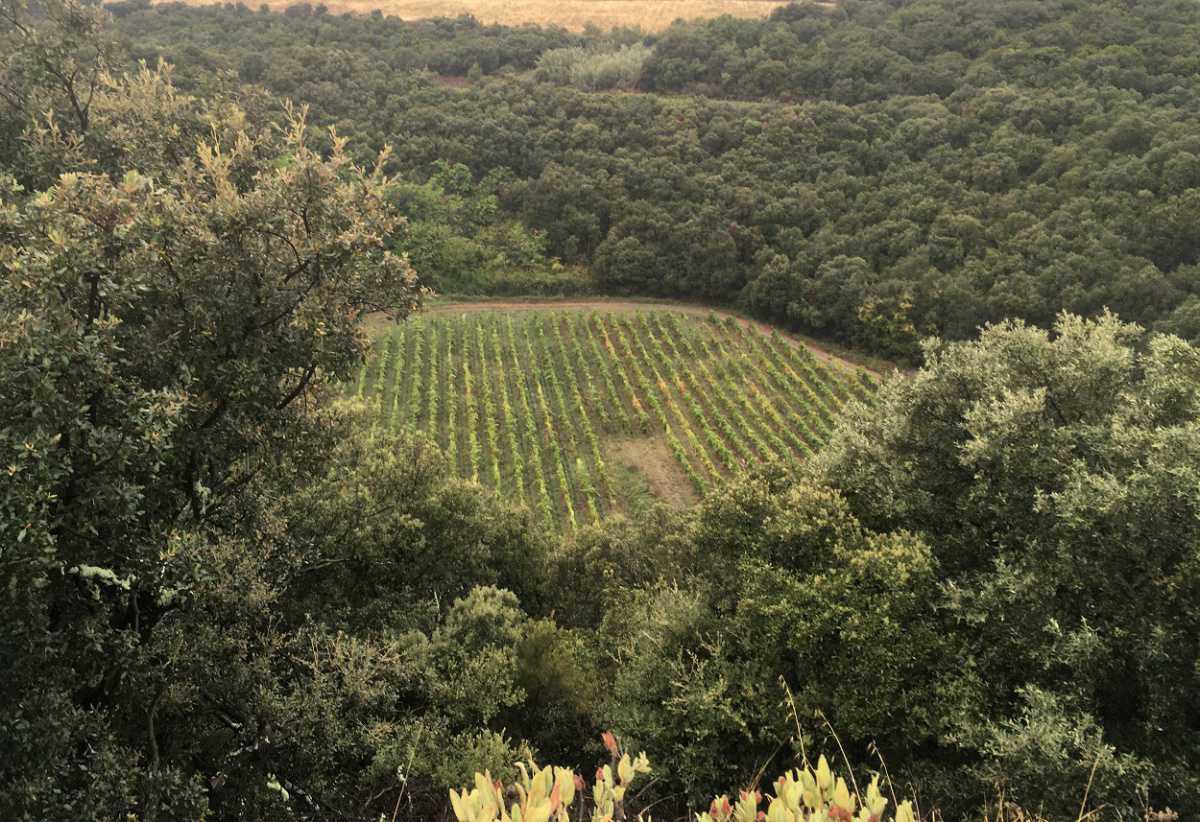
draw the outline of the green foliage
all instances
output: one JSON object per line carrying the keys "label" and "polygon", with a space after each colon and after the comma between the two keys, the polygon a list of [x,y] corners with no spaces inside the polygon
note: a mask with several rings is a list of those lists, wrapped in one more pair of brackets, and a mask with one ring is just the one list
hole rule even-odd
{"label": "green foliage", "polygon": [[644,66],[653,50],[645,45],[638,43],[608,50],[573,47],[548,50],[540,55],[537,62],[536,75],[542,81],[565,85],[569,84],[584,90],[609,90],[616,89],[631,90],[639,84]]}
{"label": "green foliage", "polygon": [[[496,229],[538,237],[545,257],[592,268],[603,290],[740,303],[762,318],[895,357],[916,360],[920,337],[968,339],[984,324],[1016,316],[1048,327],[1061,309],[1092,317],[1108,307],[1127,319],[1195,339],[1198,190],[1197,65],[1191,56],[1200,28],[1193,6],[1171,0],[1132,3],[1004,0],[854,0],[832,13],[820,4],[784,5],[767,19],[682,22],[653,37],[480,26],[467,21],[411,23],[389,18],[254,15],[236,8],[157,7],[126,13],[119,25],[147,60],[166,54],[192,84],[211,85],[220,70],[236,71],[250,54],[266,56],[266,87],[312,105],[314,119],[351,132],[366,152],[393,143],[393,170],[416,182],[426,181],[439,161],[464,164],[474,180],[503,179],[496,188]],[[453,289],[517,288],[483,275],[493,242],[455,230],[434,233],[446,265],[470,265]],[[463,74],[477,61],[487,79],[459,89],[404,68],[427,66],[436,72]],[[636,95],[584,90],[608,83],[600,64],[615,62],[625,84],[640,72]],[[572,70],[594,64],[591,72],[574,82]]]}
{"label": "green foliage", "polygon": [[[379,249],[379,238],[396,220],[380,203],[386,178],[353,169],[340,149],[326,161],[305,148],[303,122],[298,120],[275,151],[288,162],[261,169],[252,187],[240,191],[235,181],[261,164],[256,156],[270,145],[244,133],[233,145],[202,144],[172,177],[156,178],[131,170],[117,182],[98,174],[65,173],[53,187],[28,198],[12,188],[0,203],[0,230],[9,240],[0,258],[13,277],[3,296],[6,418],[21,423],[4,429],[15,493],[27,513],[11,520],[20,530],[4,537],[39,550],[52,532],[81,544],[89,534],[133,532],[177,516],[181,499],[198,519],[222,494],[238,461],[294,421],[293,404],[325,379],[348,376],[363,348],[355,320],[364,309],[389,306],[408,311],[418,298],[415,276],[404,262]],[[90,547],[67,548],[59,538],[55,556],[68,563],[89,561]],[[43,564],[24,553],[21,573],[40,574]],[[138,360],[131,352],[154,350],[154,361]],[[105,87],[108,94],[136,93],[127,87]]]}
{"label": "green foliage", "polygon": [[944,652],[927,616],[936,591],[934,563],[922,541],[905,533],[879,534],[864,530],[835,492],[778,477],[754,477],[735,482],[705,500],[678,539],[692,549],[691,578],[681,587],[649,587],[606,613],[605,635],[621,662],[604,718],[663,762],[663,778],[686,789],[693,801],[717,781],[740,781],[789,742],[791,731],[785,722],[768,723],[781,699],[780,680],[792,691],[800,717],[822,712],[855,741],[876,738],[882,749],[930,736],[934,718],[915,708],[902,718],[890,716],[895,704],[919,705],[935,687],[922,673],[936,669]]}
{"label": "green foliage", "polygon": [[475,588],[463,599],[455,601],[431,637],[431,685],[440,691],[434,697],[466,724],[485,723],[521,698],[520,690],[504,685],[514,680],[517,666],[516,647],[523,637],[527,618],[520,609],[517,598],[509,592],[493,588]]}
{"label": "green foliage", "polygon": [[1051,334],[1016,322],[986,328],[977,344],[926,343],[926,366],[911,379],[890,381],[873,409],[860,409],[817,461],[820,475],[846,495],[852,510],[874,529],[906,528],[923,534],[941,568],[941,620],[963,643],[965,666],[955,687],[960,706],[944,709],[949,731],[961,746],[997,758],[983,769],[991,779],[1010,781],[1014,801],[1066,811],[1065,785],[1098,763],[1094,798],[1132,816],[1143,779],[1153,797],[1194,795],[1196,749],[1186,741],[1199,692],[1192,648],[1200,629],[1196,608],[1200,505],[1197,490],[1200,358],[1195,349],[1177,338],[1154,336],[1108,315],[1092,322],[1063,314]]}
{"label": "green foliage", "polygon": [[582,633],[565,630],[557,625],[554,619],[542,619],[531,623],[517,648],[518,662],[517,682],[524,693],[524,699],[518,710],[510,711],[506,717],[515,734],[546,756],[553,756],[561,761],[577,755],[581,742],[589,737],[593,729],[593,709],[602,683],[593,652]]}
{"label": "green foliage", "polygon": [[[1128,753],[1118,753],[1112,744],[1105,742],[1103,730],[1090,715],[1071,709],[1064,699],[1032,685],[1017,691],[1022,703],[1019,715],[1001,722],[990,722],[976,731],[971,743],[979,746],[986,758],[973,769],[978,779],[1017,801],[1029,802],[1035,797],[1047,799],[1040,806],[1067,815],[1079,795],[1080,785],[1087,786],[1088,796],[1122,796],[1131,784],[1144,785],[1154,778],[1152,766],[1146,761]],[[1114,809],[1115,813],[1131,814],[1128,809]]]}
{"label": "green foliage", "polygon": [[[1120,818],[1140,818],[1144,807],[1190,808],[1196,759],[1188,741],[1197,692],[1190,648],[1200,633],[1195,617],[1195,510],[1197,351],[1180,340],[1148,334],[1109,317],[1092,322],[1064,315],[1053,334],[1015,323],[987,329],[976,344],[928,343],[927,366],[912,377],[891,379],[875,404],[858,404],[802,480],[771,470],[722,485],[682,519],[613,526],[579,540],[563,557],[556,590],[575,619],[602,620],[597,642],[614,663],[597,716],[660,761],[655,797],[682,792],[694,802],[715,782],[746,784],[771,759],[838,739],[855,764],[867,766],[878,751],[893,771],[923,786],[947,817],[969,816],[994,795],[1052,818],[1074,818],[1084,806]],[[792,722],[778,720],[781,698],[792,708]],[[581,590],[571,574],[582,574],[593,587]]]}
{"label": "green foliage", "polygon": [[[291,492],[280,504],[288,526],[283,542],[305,558],[292,573],[277,607],[290,624],[305,625],[319,614],[321,621],[347,633],[342,642],[379,635],[387,637],[389,679],[396,680],[389,700],[354,737],[371,761],[361,779],[390,795],[404,785],[421,808],[431,788],[455,784],[477,769],[499,770],[521,755],[522,743],[504,732],[535,703],[549,716],[573,716],[580,697],[575,693],[570,658],[559,657],[558,676],[544,668],[554,664],[529,649],[546,646],[545,624],[525,615],[547,597],[543,574],[546,546],[526,517],[502,509],[471,486],[447,479],[444,459],[430,442],[419,436],[350,430],[331,454],[324,473]],[[329,718],[340,725],[345,717]]]}
{"label": "green foliage", "polygon": [[425,183],[398,183],[390,189],[392,204],[407,217],[406,225],[389,239],[395,249],[403,251],[429,287],[443,294],[470,295],[564,295],[586,293],[593,289],[586,273],[565,267],[548,257],[545,234],[499,213],[497,193],[506,183],[504,173],[489,175],[476,185],[466,165],[438,162],[431,178]]}
{"label": "green foliage", "polygon": [[21,137],[34,117],[44,115],[49,122],[60,121],[69,130],[79,133],[88,132],[96,89],[117,51],[106,31],[107,17],[98,7],[59,0],[40,1],[32,11],[25,0],[6,0],[0,7],[0,77],[0,101],[7,113],[0,124],[0,157],[6,161],[22,151]]}
{"label": "green foliage", "polygon": [[309,559],[288,586],[297,622],[319,609],[329,620],[360,632],[382,623],[413,626],[439,601],[451,602],[467,596],[476,586],[499,586],[514,592],[527,607],[536,608],[547,598],[545,562],[550,547],[528,518],[514,511],[503,511],[466,483],[448,478],[445,458],[431,441],[419,435],[373,431],[369,437],[354,429],[327,454],[324,469],[290,492],[281,504],[289,524],[289,538],[303,548]]}
{"label": "green foliage", "polygon": [[[764,22],[719,21],[670,29],[644,63],[643,87],[757,98],[742,102],[593,93],[495,73],[599,36],[334,16],[300,5],[284,16],[124,4],[116,9],[147,59],[179,51],[183,65],[126,71],[96,9],[56,0],[31,10],[14,0],[0,14],[0,580],[0,817],[18,819],[366,819],[444,816],[446,790],[482,770],[517,783],[521,818],[562,813],[580,787],[568,770],[521,771],[514,761],[583,762],[603,721],[663,762],[636,800],[668,813],[836,742],[855,772],[884,761],[931,796],[945,818],[969,818],[996,794],[1052,817],[1140,818],[1167,804],[1197,815],[1200,610],[1200,354],[1186,342],[1118,321],[1103,304],[1190,335],[1195,325],[1194,21],[1180,4],[847,3],[838,15],[791,6]],[[984,319],[1013,315],[1048,323],[1066,305],[1050,332],[1017,320],[985,327],[977,343],[926,342],[923,370],[885,385],[820,365],[807,351],[733,322],[696,324],[671,315],[435,318],[394,330],[371,361],[360,319],[383,308],[405,316],[423,296],[406,254],[453,286],[568,288],[586,263],[609,288],[743,300],[757,312],[906,358],[927,329],[964,338]],[[704,501],[694,510],[605,517],[621,507],[601,437],[659,433]],[[879,815],[878,783],[859,801],[820,762],[776,781],[766,820]],[[625,757],[607,735],[612,759],[591,791],[598,818],[620,817],[645,758]],[[363,145],[308,128],[305,114],[219,75],[222,67],[313,104],[317,123],[343,122]],[[488,776],[451,803],[459,816],[492,818],[511,805]],[[470,87],[450,91],[394,69],[437,62],[478,70]],[[709,820],[756,819],[763,797],[755,789],[709,806]],[[579,525],[555,551],[544,523]],[[514,508],[460,472],[532,506]]]}
{"label": "green foliage", "polygon": [[[278,532],[269,515],[248,526],[257,502],[246,490],[267,473],[287,487],[279,444],[292,439],[290,458],[300,473],[326,442],[329,420],[304,411],[326,383],[353,374],[365,347],[357,320],[368,309],[411,310],[421,296],[412,269],[382,247],[400,217],[386,206],[387,176],[353,166],[337,139],[324,155],[311,150],[302,116],[285,114],[286,130],[248,121],[233,99],[199,102],[173,89],[168,73],[145,70],[131,76],[94,71],[106,46],[75,38],[96,36],[91,11],[67,4],[44,16],[10,15],[5,22],[7,83],[21,66],[41,65],[45,74],[22,73],[39,108],[29,114],[19,157],[23,179],[46,186],[27,193],[5,176],[0,203],[0,437],[5,479],[0,501],[0,580],[7,615],[0,638],[5,660],[0,725],[5,729],[0,814],[8,818],[121,818],[130,813],[195,818],[227,809],[269,819],[280,810],[281,795],[264,787],[274,778],[294,795],[314,797],[338,781],[325,770],[342,764],[335,699],[309,711],[322,688],[296,692],[265,660],[296,658],[308,635],[280,633],[270,609],[292,557],[257,543]],[[88,87],[88,115],[73,120],[42,113],[42,100],[69,100],[76,87],[54,86],[64,73]],[[285,730],[279,746],[274,729],[288,726],[287,717],[304,717],[314,724]]]}

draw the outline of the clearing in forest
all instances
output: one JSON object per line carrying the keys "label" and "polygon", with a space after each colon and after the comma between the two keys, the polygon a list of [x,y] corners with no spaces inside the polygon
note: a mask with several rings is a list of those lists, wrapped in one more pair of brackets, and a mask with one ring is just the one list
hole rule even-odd
{"label": "clearing in forest", "polygon": [[[824,445],[844,402],[871,399],[875,382],[866,373],[821,361],[808,349],[729,319],[703,318],[675,311],[603,312],[548,310],[511,312],[489,311],[421,315],[379,331],[372,356],[346,391],[366,401],[376,425],[392,428],[411,427],[434,435],[457,473],[496,489],[508,499],[527,506],[551,527],[567,532],[633,506],[626,473],[642,472],[641,486],[677,505],[700,497],[726,477],[773,459],[794,465]],[[672,482],[685,486],[669,494],[663,484]]]}
{"label": "clearing in forest", "polygon": [[[787,4],[776,0],[557,0],[553,3],[549,0],[326,0],[323,4],[333,12],[369,13],[377,9],[388,15],[410,20],[438,17],[455,17],[469,13],[484,24],[498,23],[515,26],[530,23],[561,26],[570,30],[581,31],[589,22],[605,30],[620,26],[638,26],[648,31],[661,31],[677,19],[708,19],[724,15],[747,18],[766,17],[776,8]],[[281,11],[301,0],[267,0],[266,5]],[[211,0],[191,0],[195,4],[204,4]],[[321,4],[321,0],[309,0],[314,7]]]}

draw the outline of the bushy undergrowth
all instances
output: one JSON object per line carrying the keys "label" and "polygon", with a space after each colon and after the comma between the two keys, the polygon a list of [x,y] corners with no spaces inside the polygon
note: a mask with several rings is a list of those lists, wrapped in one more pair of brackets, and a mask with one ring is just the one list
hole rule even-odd
{"label": "bushy undergrowth", "polygon": [[548,50],[539,57],[535,74],[539,80],[564,85],[572,85],[584,90],[631,90],[637,87],[642,75],[643,69],[653,50],[642,43],[635,43],[610,49],[577,47],[568,47]]}

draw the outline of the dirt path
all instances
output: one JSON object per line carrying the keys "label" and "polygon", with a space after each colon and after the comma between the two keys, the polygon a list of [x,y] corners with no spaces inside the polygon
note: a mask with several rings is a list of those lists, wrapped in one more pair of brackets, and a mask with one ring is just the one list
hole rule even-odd
{"label": "dirt path", "polygon": [[656,436],[607,438],[605,448],[610,460],[638,472],[644,479],[652,494],[658,499],[677,509],[688,508],[698,500],[682,467],[668,446],[663,435]]}
{"label": "dirt path", "polygon": [[722,318],[731,318],[743,326],[769,335],[774,329],[790,344],[809,349],[820,361],[854,370],[861,369],[879,379],[884,375],[879,371],[834,354],[816,344],[764,323],[748,319],[729,312],[693,304],[629,300],[598,300],[498,300],[440,303],[432,303],[424,309],[424,313],[443,314],[490,311],[554,310],[597,311],[607,311],[623,313],[657,310],[668,310],[695,316],[706,317],[712,314]]}

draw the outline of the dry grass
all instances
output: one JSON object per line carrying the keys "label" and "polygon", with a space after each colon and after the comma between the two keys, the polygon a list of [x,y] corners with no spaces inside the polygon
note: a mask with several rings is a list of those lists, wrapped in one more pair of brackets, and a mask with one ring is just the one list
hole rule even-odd
{"label": "dry grass", "polygon": [[621,438],[612,439],[607,444],[608,457],[617,463],[638,472],[646,482],[653,495],[675,508],[686,508],[695,503],[697,498],[689,483],[686,475],[674,457],[662,435],[653,437]]}
{"label": "dry grass", "polygon": [[[378,8],[388,15],[411,19],[471,14],[484,23],[559,25],[571,30],[582,30],[588,22],[607,29],[617,26],[639,26],[648,31],[661,30],[677,19],[710,18],[726,14],[741,17],[766,17],[774,8],[787,4],[781,0],[324,0],[331,11],[366,13]],[[265,0],[270,7],[281,10],[299,0]],[[210,0],[189,0],[198,5],[207,4]],[[257,9],[258,2],[246,0],[247,4]],[[309,0],[316,6],[322,0]]]}

